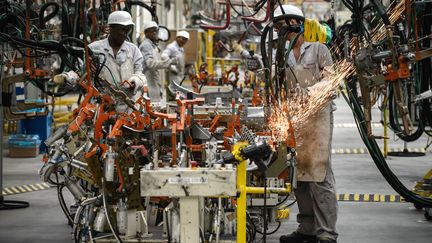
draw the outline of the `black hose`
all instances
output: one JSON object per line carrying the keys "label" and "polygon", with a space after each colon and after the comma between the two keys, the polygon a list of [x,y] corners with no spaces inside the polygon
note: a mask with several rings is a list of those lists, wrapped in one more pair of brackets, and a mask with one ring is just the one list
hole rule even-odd
{"label": "black hose", "polygon": [[352,110],[358,129],[362,139],[366,146],[375,164],[381,173],[393,189],[403,197],[407,202],[411,202],[417,205],[428,208],[432,207],[432,199],[417,194],[406,188],[392,171],[389,167],[379,147],[374,138],[367,137],[366,126],[364,120],[364,113],[358,101],[358,97],[354,96],[351,90],[347,90],[348,94],[348,98],[342,91],[343,96]]}
{"label": "black hose", "polygon": [[67,3],[66,5],[64,0],[62,0],[62,7],[61,24],[62,36],[72,36],[73,34],[70,23],[69,14],[68,16],[69,12],[68,6]]}
{"label": "black hose", "polygon": [[421,137],[422,133],[423,135],[423,130],[421,126],[417,126],[417,128],[415,132],[410,134],[405,134],[400,127],[400,125],[398,119],[398,110],[397,105],[395,101],[394,91],[392,86],[389,86],[389,91],[388,95],[389,103],[389,124],[391,128],[399,138],[403,140],[403,141],[410,142],[414,141]]}
{"label": "black hose", "polygon": [[71,227],[73,224],[73,220],[70,212],[67,208],[67,207],[66,203],[64,199],[63,192],[64,184],[60,185],[57,185],[57,194],[58,198],[61,208],[65,215],[68,221],[68,223]]}
{"label": "black hose", "polygon": [[[432,69],[432,58],[426,58],[419,63],[420,67],[420,93],[424,92],[428,90],[432,89],[432,77],[430,73]],[[423,128],[428,125],[432,128],[432,120],[431,99],[425,99],[420,102],[420,121],[422,122]],[[425,5],[424,7],[425,11],[423,14],[423,23],[422,36],[426,36],[431,35],[432,29],[431,31],[432,21],[432,2],[424,3]],[[431,47],[431,42],[429,38],[423,39],[422,45],[423,49],[427,49]]]}
{"label": "black hose", "polygon": [[12,24],[16,26],[15,27],[23,29],[25,28],[25,21],[21,16],[14,13],[7,13],[5,18],[3,18],[0,22],[0,32],[7,33],[6,26],[7,28],[8,24]]}
{"label": "black hose", "polygon": [[153,20],[157,23],[158,23],[158,19],[155,8],[151,6],[150,6],[145,3],[141,1],[137,1],[129,0],[131,1],[127,1],[126,3],[131,10],[131,6],[136,5],[137,5],[144,8],[149,11],[151,15]]}
{"label": "black hose", "polygon": [[[46,28],[45,23],[52,19],[53,18],[58,14],[60,7],[58,3],[54,2],[50,2],[41,6],[39,13],[39,28],[44,29]],[[47,8],[51,7],[52,5],[54,8],[53,12],[44,17],[44,14],[47,9]]]}
{"label": "black hose", "polygon": [[371,0],[372,5],[376,8],[375,9],[378,13],[382,19],[384,23],[386,26],[390,26],[391,24],[391,23],[388,16],[385,8],[380,0]]}
{"label": "black hose", "polygon": [[[273,28],[273,23],[270,22],[270,23],[265,26],[262,32],[260,43],[261,54],[262,56],[262,60],[264,68],[269,69],[271,68],[271,64],[269,62],[268,55],[267,57],[266,43],[268,34],[270,29]],[[268,80],[266,77],[266,82],[268,82]],[[271,43],[271,40],[269,40],[269,43]]]}

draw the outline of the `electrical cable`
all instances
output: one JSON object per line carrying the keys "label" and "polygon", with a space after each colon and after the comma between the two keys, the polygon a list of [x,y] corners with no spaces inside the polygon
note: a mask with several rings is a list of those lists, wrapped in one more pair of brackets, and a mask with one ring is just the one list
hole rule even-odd
{"label": "electrical cable", "polygon": [[358,98],[354,96],[350,89],[347,89],[348,97],[343,91],[342,94],[343,96],[352,110],[358,129],[362,139],[369,151],[375,164],[381,173],[393,189],[403,197],[404,197],[407,202],[411,202],[415,205],[426,207],[432,207],[432,199],[430,198],[424,197],[413,192],[406,188],[389,167],[385,160],[379,147],[375,140],[375,139],[368,137],[366,131],[366,126],[364,122],[364,115],[363,111],[358,102]]}
{"label": "electrical cable", "polygon": [[107,201],[105,189],[106,188],[105,181],[104,177],[102,177],[102,198],[104,211],[107,219],[108,224],[114,236],[118,243],[122,243],[122,241],[118,232],[113,226],[110,218],[110,214],[108,214]]}
{"label": "electrical cable", "polygon": [[73,220],[72,216],[70,212],[67,208],[66,202],[65,202],[62,190],[65,186],[64,183],[58,183],[58,176],[56,172],[57,190],[57,194],[58,198],[61,208],[65,215],[68,221],[68,224],[72,226],[73,224]]}
{"label": "electrical cable", "polygon": [[[54,2],[49,2],[41,6],[39,13],[39,26],[41,29],[45,29],[46,28],[45,23],[52,19],[53,18],[58,14],[60,7],[58,3]],[[55,7],[51,13],[44,17],[44,14],[47,9],[52,6]]]}
{"label": "electrical cable", "polygon": [[417,126],[417,127],[416,131],[410,134],[406,134],[403,132],[399,123],[398,116],[398,105],[395,99],[393,86],[391,84],[389,87],[388,97],[389,117],[389,123],[390,127],[400,139],[407,142],[411,142],[416,140],[421,137],[422,133],[423,135],[423,130],[421,126]]}
{"label": "electrical cable", "polygon": [[[228,0],[229,5],[233,11],[239,15],[239,16],[244,17],[251,18],[249,17],[254,17],[264,6],[267,1],[271,1],[269,0],[261,0],[256,3],[254,8],[253,11],[255,12],[250,15],[245,15],[237,11],[235,7],[232,4],[231,0]],[[242,9],[244,9],[243,4],[242,5]]]}

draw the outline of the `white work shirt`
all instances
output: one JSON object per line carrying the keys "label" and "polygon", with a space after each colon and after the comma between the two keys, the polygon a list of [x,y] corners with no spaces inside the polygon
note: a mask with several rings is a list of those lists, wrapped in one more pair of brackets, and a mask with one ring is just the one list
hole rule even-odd
{"label": "white work shirt", "polygon": [[160,76],[159,69],[166,69],[171,64],[172,60],[168,58],[162,58],[160,50],[157,45],[150,40],[151,39],[146,38],[140,46],[139,49],[142,53],[144,62],[143,63],[143,71],[147,79],[148,87],[149,91],[149,95],[152,102],[160,102],[162,98],[162,82]]}
{"label": "white work shirt", "polygon": [[104,78],[112,83],[118,84],[125,80],[127,80],[134,74],[141,74],[143,69],[143,57],[140,51],[136,45],[130,42],[124,41],[122,45],[118,51],[116,56],[114,56],[113,50],[109,44],[108,38],[104,38],[106,39],[99,40],[89,44],[89,48],[93,51],[96,51],[104,53],[107,60],[105,64],[108,67],[104,67],[101,74],[103,78]]}
{"label": "white work shirt", "polygon": [[184,51],[184,48],[179,46],[177,42],[178,41],[174,41],[168,45],[162,53],[162,55],[165,55],[169,57],[170,58],[177,57],[175,56],[183,55]]}
{"label": "white work shirt", "polygon": [[[141,95],[142,87],[146,85],[145,77],[142,76],[142,68],[143,58],[140,51],[136,45],[125,40],[115,56],[113,50],[109,44],[108,38],[106,38],[92,43],[88,47],[95,52],[103,53],[106,59],[105,64],[100,73],[99,76],[105,79],[113,85],[125,92],[130,99],[136,100]],[[126,80],[131,81],[131,80],[135,81],[136,86],[134,90],[127,89],[126,86],[120,86],[121,83]],[[116,103],[117,111],[126,112],[130,111],[125,105]],[[100,54],[100,61],[103,61],[104,57]]]}
{"label": "white work shirt", "polygon": [[162,57],[176,58],[178,59],[178,63],[176,65],[172,65],[168,68],[170,72],[169,79],[178,83],[180,83],[182,80],[184,76],[185,63],[184,48],[179,46],[177,42],[178,41],[172,41],[174,42],[170,43],[162,53]]}

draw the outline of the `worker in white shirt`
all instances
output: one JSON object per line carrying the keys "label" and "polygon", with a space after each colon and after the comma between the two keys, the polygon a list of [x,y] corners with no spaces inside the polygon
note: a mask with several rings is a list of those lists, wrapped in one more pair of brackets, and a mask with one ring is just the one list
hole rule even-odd
{"label": "worker in white shirt", "polygon": [[162,52],[162,56],[165,57],[171,58],[178,57],[179,61],[176,65],[170,65],[168,69],[169,71],[169,80],[171,81],[172,80],[178,83],[182,81],[184,77],[185,63],[184,46],[188,41],[190,38],[189,32],[185,31],[178,31],[176,35],[176,39],[166,47],[164,51]]}
{"label": "worker in white shirt", "polygon": [[[108,81],[112,85],[126,93],[130,98],[135,99],[140,95],[143,87],[147,83],[144,75],[142,75],[142,68],[143,58],[141,53],[137,46],[127,40],[127,39],[133,28],[134,24],[131,15],[125,11],[114,11],[108,16],[109,34],[107,38],[93,42],[88,47],[95,53],[99,53],[100,61],[101,63],[105,62],[99,74],[100,77]],[[65,80],[70,81],[71,77],[79,77],[76,75],[71,75],[71,72],[57,75],[53,78],[56,83],[63,83]],[[127,107],[120,102],[117,106],[117,111],[126,111]]]}
{"label": "worker in white shirt", "polygon": [[139,48],[143,56],[144,61],[143,64],[143,71],[147,79],[149,96],[152,102],[155,103],[162,102],[163,93],[165,92],[162,88],[162,83],[160,71],[162,69],[167,69],[170,65],[179,63],[179,57],[175,57],[171,58],[165,56],[163,57],[161,56],[161,52],[158,46],[159,36],[158,38],[159,27],[157,23],[153,21],[148,22],[144,23],[144,28],[145,38],[143,42]]}

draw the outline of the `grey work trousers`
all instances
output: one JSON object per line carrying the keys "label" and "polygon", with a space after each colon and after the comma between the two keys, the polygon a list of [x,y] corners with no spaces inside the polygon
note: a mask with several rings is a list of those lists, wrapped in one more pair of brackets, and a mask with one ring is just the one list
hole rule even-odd
{"label": "grey work trousers", "polygon": [[304,182],[298,181],[297,187],[294,191],[296,197],[299,210],[299,214],[297,216],[297,221],[299,225],[297,232],[308,235],[316,235],[318,239],[337,240],[338,234],[336,231],[336,227],[338,204],[336,195],[334,174],[329,163],[324,181],[320,182]]}

